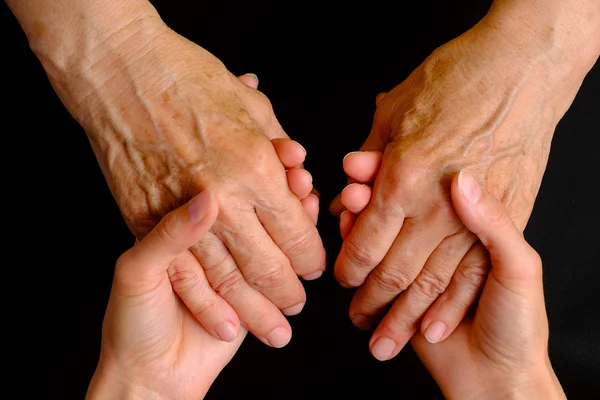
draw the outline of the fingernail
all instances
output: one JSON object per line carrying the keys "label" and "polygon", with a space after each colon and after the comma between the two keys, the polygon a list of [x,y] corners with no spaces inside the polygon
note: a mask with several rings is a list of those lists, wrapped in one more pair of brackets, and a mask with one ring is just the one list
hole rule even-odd
{"label": "fingernail", "polygon": [[257,84],[258,87],[259,80],[258,76],[256,74],[252,73],[246,73],[245,75],[253,76],[256,80]]}
{"label": "fingernail", "polygon": [[293,141],[299,145],[297,146],[301,146],[300,147],[304,152],[306,157],[307,153],[307,152],[303,145],[296,141]]}
{"label": "fingernail", "polygon": [[478,202],[481,196],[481,189],[479,185],[472,175],[464,170],[460,170],[458,180],[458,185],[461,191],[467,200],[470,204],[474,204]]}
{"label": "fingernail", "polygon": [[317,194],[312,193],[308,195],[311,196],[317,199],[318,202],[320,202],[320,200],[319,196],[315,195]]}
{"label": "fingernail", "polygon": [[191,201],[188,207],[188,212],[190,219],[193,223],[197,223],[201,221],[204,217],[212,208],[213,196],[212,190],[207,189],[202,192],[194,197]]}
{"label": "fingernail", "polygon": [[310,183],[312,184],[313,182],[313,178],[311,173],[307,170],[305,170],[308,174],[310,178]]}
{"label": "fingernail", "polygon": [[351,319],[354,325],[358,328],[363,330],[367,330],[371,328],[371,320],[363,315],[359,314],[355,314]]}
{"label": "fingernail", "polygon": [[395,342],[391,339],[386,337],[382,337],[377,339],[373,345],[371,351],[373,355],[376,359],[380,361],[384,361],[390,359],[397,346]]}
{"label": "fingernail", "polygon": [[427,341],[433,344],[438,343],[442,338],[447,328],[445,324],[439,321],[435,321],[428,326],[425,331],[424,335]]}
{"label": "fingernail", "polygon": [[339,283],[341,287],[348,289],[350,289],[353,287],[343,282],[337,282]]}
{"label": "fingernail", "polygon": [[345,160],[348,156],[352,154],[359,153],[358,151],[355,151],[348,153],[344,156],[343,161],[345,161]]}
{"label": "fingernail", "polygon": [[323,271],[318,270],[320,271],[318,271],[308,274],[302,276],[303,279],[308,281],[315,280],[322,276],[323,272]]}
{"label": "fingernail", "polygon": [[287,330],[281,327],[277,327],[268,334],[267,339],[270,344],[275,348],[279,348],[283,347],[288,344],[291,338],[291,333]]}
{"label": "fingernail", "polygon": [[218,337],[222,340],[226,342],[230,342],[236,339],[237,335],[235,326],[229,322],[222,322],[216,326],[215,330]]}
{"label": "fingernail", "polygon": [[296,305],[282,310],[283,314],[287,316],[291,316],[299,314],[302,310],[304,306],[304,303],[301,303]]}

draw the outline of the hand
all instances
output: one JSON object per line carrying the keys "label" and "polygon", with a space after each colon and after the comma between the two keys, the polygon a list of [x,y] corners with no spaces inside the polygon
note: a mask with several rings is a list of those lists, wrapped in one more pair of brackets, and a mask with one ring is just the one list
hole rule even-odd
{"label": "hand", "polygon": [[550,364],[548,353],[548,324],[542,284],[542,265],[538,254],[528,244],[523,237],[520,229],[515,226],[503,204],[487,192],[483,192],[474,178],[463,171],[452,181],[452,201],[459,216],[468,229],[476,234],[489,252],[492,266],[473,317],[463,321],[454,332],[443,343],[431,344],[422,335],[416,334],[412,340],[413,347],[448,399],[496,399],[512,398],[535,399],[567,399]]}
{"label": "hand", "polygon": [[[550,365],[547,349],[548,343],[548,325],[542,285],[542,266],[538,255],[525,241],[520,230],[513,224],[505,207],[487,191],[483,191],[472,175],[463,170],[451,182],[451,199],[458,216],[468,229],[477,235],[491,256],[492,266],[474,315],[465,319],[445,341],[435,344],[431,343],[421,334],[414,335],[411,344],[448,399],[502,399],[506,398],[565,399],[564,394]],[[346,208],[340,219],[341,234],[345,238],[354,227],[356,216],[351,210],[360,214],[370,200],[369,189],[353,186],[344,191],[341,201]],[[351,175],[376,173],[382,155],[376,152],[354,153],[345,164]],[[390,345],[384,331],[376,329],[370,344]],[[394,303],[388,316],[394,313],[401,303]]]}
{"label": "hand", "polygon": [[216,377],[237,351],[245,335],[244,329],[232,343],[225,343],[211,336],[199,323],[194,316],[173,291],[174,277],[169,272],[179,261],[194,258],[187,249],[205,236],[218,216],[219,208],[216,199],[210,189],[199,194],[185,205],[167,214],[157,226],[141,241],[121,256],[116,265],[112,289],[103,325],[101,354],[99,363],[88,391],[87,399],[130,398],[177,399],[198,399],[203,397]]}
{"label": "hand", "polygon": [[[495,196],[502,200],[519,230],[523,230],[531,213],[546,165],[553,131],[577,90],[574,78],[564,79],[562,67],[550,64],[548,54],[542,54],[539,40],[526,48],[506,32],[493,27],[494,19],[486,19],[465,34],[439,48],[401,84],[386,94],[379,96],[372,130],[361,150],[382,152],[381,168],[375,176],[363,171],[354,178],[357,183],[346,189],[342,197],[352,191],[362,191],[370,197],[370,188],[360,185],[374,183],[371,200],[344,241],[335,266],[335,277],[346,287],[359,287],[350,306],[349,314],[356,326],[367,329],[378,323],[390,305],[394,303],[372,337],[386,336],[392,344],[376,356],[381,359],[393,358],[420,328],[433,343],[443,340],[455,329],[479,294],[486,277],[489,266],[483,247],[456,215],[450,200],[449,181],[459,170],[466,168]],[[338,198],[332,205],[332,211],[338,215],[344,208]]]}
{"label": "hand", "polygon": [[55,87],[69,109],[86,130],[109,185],[129,226],[138,238],[143,238],[161,217],[207,187],[211,187],[220,203],[220,213],[215,224],[204,238],[190,249],[197,261],[188,257],[179,261],[169,270],[174,289],[209,333],[226,341],[236,339],[240,323],[268,345],[281,348],[291,339],[291,329],[283,314],[292,315],[301,311],[307,298],[297,274],[309,280],[318,277],[325,268],[325,252],[312,218],[304,212],[303,204],[314,204],[315,198],[309,195],[310,190],[300,193],[287,185],[295,180],[312,181],[309,173],[280,161],[271,140],[288,138],[276,119],[266,96],[236,78],[211,54],[155,21],[146,18],[132,37],[115,46],[110,43],[91,54],[91,67],[84,68],[77,79],[68,79],[59,72],[50,75]]}

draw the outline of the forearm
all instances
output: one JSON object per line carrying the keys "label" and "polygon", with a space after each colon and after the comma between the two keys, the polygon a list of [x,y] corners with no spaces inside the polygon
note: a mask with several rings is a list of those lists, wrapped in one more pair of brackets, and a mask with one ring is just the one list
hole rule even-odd
{"label": "forearm", "polygon": [[7,4],[17,19],[25,33],[34,52],[44,64],[50,63],[59,68],[70,68],[74,65],[91,61],[98,56],[93,52],[107,41],[123,41],[139,27],[135,27],[137,22],[149,18],[160,19],[156,11],[147,0],[21,0],[6,0]]}
{"label": "forearm", "polygon": [[29,41],[30,46],[42,64],[55,90],[69,111],[80,121],[88,117],[77,112],[81,102],[88,98],[92,91],[105,85],[107,81],[124,72],[124,64],[131,61],[133,55],[142,53],[141,49],[151,43],[157,32],[166,27],[153,7],[147,0],[6,0],[7,4],[17,18]]}
{"label": "forearm", "polygon": [[600,2],[596,0],[495,0],[489,13],[484,19],[483,23],[498,31],[513,44],[513,56],[518,59],[515,63],[515,68],[521,68],[529,62],[543,63],[546,70],[536,78],[546,81],[548,89],[563,99],[555,104],[559,117],[569,107],[583,80],[600,55]]}

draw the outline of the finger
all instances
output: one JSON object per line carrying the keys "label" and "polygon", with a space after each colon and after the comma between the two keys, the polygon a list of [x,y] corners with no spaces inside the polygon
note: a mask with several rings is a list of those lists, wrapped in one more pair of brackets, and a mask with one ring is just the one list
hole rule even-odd
{"label": "finger", "polygon": [[366,185],[360,184],[355,183],[347,186],[341,193],[341,201],[345,208],[349,211],[355,214],[360,214],[368,204],[371,197],[372,192],[370,187]]}
{"label": "finger", "polygon": [[345,208],[341,201],[341,193],[335,197],[331,202],[329,208],[330,213],[335,217],[340,217],[341,215],[345,210]]}
{"label": "finger", "polygon": [[220,239],[212,234],[208,234],[203,240],[191,248],[193,254],[201,262],[207,278],[215,292],[229,303],[237,314],[243,326],[265,344],[277,348],[285,346],[291,338],[291,328],[287,320],[275,305],[247,283],[228,249]]}
{"label": "finger", "polygon": [[306,155],[306,149],[297,142],[290,139],[282,138],[272,139],[271,141],[280,160],[286,169],[295,168],[300,166],[304,163]]}
{"label": "finger", "polygon": [[312,176],[308,171],[304,169],[292,168],[286,172],[287,179],[290,190],[301,200],[308,196],[311,192],[313,187],[312,182]]}
{"label": "finger", "polygon": [[407,290],[422,270],[429,257],[444,238],[442,234],[434,235],[437,220],[423,221],[409,220],[404,226],[384,259],[369,275],[365,283],[356,292],[350,306],[349,314],[351,319],[356,326],[363,329],[368,329],[376,318],[380,316],[394,299],[401,293]]}
{"label": "finger", "polygon": [[476,242],[469,250],[458,266],[448,287],[444,292],[428,310],[421,323],[421,331],[424,337],[431,343],[436,343],[444,340],[451,335],[467,314],[469,310],[479,296],[487,277],[490,265],[488,252],[480,242]]}
{"label": "finger", "polygon": [[191,252],[186,251],[178,257],[168,270],[169,278],[173,289],[181,299],[192,314],[211,335],[223,341],[232,342],[237,338],[240,328],[240,322],[236,313],[230,305],[221,297],[214,292],[207,279],[202,268]]}
{"label": "finger", "polygon": [[381,102],[387,94],[387,92],[380,92],[376,97],[376,106],[379,106]]}
{"label": "finger", "polygon": [[319,199],[316,195],[311,193],[306,197],[301,200],[302,205],[307,213],[313,221],[316,226],[318,221],[319,207]]}
{"label": "finger", "polygon": [[296,199],[292,192],[279,190],[278,193],[266,197],[266,199],[276,199],[276,201],[269,201],[255,207],[260,221],[274,242],[288,258],[296,274],[306,277],[325,270],[325,250],[313,220],[305,211],[301,202]]}
{"label": "finger", "polygon": [[525,240],[520,230],[515,226],[503,204],[486,191],[481,189],[480,185],[471,174],[463,170],[454,177],[452,184],[452,200],[456,211],[467,228],[477,235],[490,254],[495,278],[501,279],[508,285],[517,285],[514,288],[527,286],[528,282],[537,284],[541,273],[541,265],[538,254],[533,250]]}
{"label": "finger", "polygon": [[340,217],[340,231],[343,241],[348,235],[352,229],[357,219],[357,215],[349,211],[344,211]]}
{"label": "finger", "polygon": [[177,256],[184,252],[206,234],[213,224],[218,214],[219,207],[211,190],[207,189],[196,196],[183,206],[167,214],[147,236],[122,256],[127,260],[126,267],[137,281],[149,280],[154,281],[164,273]]}
{"label": "finger", "polygon": [[245,74],[238,77],[238,78],[241,82],[250,87],[257,90],[259,81],[258,76],[252,73],[247,73]]}
{"label": "finger", "polygon": [[[476,240],[470,232],[462,231],[454,235],[445,238],[431,255],[421,271],[405,292],[400,295],[374,332],[371,339],[373,355],[380,360],[386,360],[396,356],[418,330],[421,321],[427,310],[448,286],[459,263],[472,244]],[[393,343],[393,352],[385,353],[392,348]],[[382,346],[381,341],[387,345]]]}
{"label": "finger", "polygon": [[365,151],[363,152],[353,152],[346,155],[343,161],[343,167],[346,174],[357,182],[366,184],[371,183],[374,181],[382,162],[382,153],[378,151]]}
{"label": "finger", "polygon": [[[230,232],[223,233],[223,240],[235,260],[248,284],[261,293],[287,315],[297,315],[302,309],[306,301],[306,295],[302,284],[292,268],[288,259],[267,233],[257,218],[253,216],[244,220],[241,224],[247,234],[241,235]],[[226,226],[235,226],[233,217],[228,224],[226,214],[223,219]],[[260,256],[257,256],[257,249],[260,249]]]}
{"label": "finger", "polygon": [[[391,176],[385,167],[385,155],[384,157],[383,166],[374,185],[373,194],[368,205],[359,215],[354,227],[344,242],[335,264],[335,277],[342,284],[353,287],[360,286],[368,275],[383,259],[401,230],[405,215],[399,197],[399,184],[392,172]],[[387,167],[394,170],[392,166]]]}

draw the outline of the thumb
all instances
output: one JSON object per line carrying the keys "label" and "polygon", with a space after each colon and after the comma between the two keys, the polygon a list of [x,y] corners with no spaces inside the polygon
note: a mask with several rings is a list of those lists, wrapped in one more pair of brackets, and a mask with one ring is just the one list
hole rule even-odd
{"label": "thumb", "polygon": [[147,236],[126,253],[120,260],[120,264],[126,264],[126,268],[133,276],[144,277],[151,277],[165,272],[176,257],[201,240],[212,226],[218,214],[218,204],[212,191],[208,189],[193,197],[189,202],[164,216],[161,220]]}
{"label": "thumb", "polygon": [[477,236],[490,254],[495,277],[502,280],[507,284],[517,284],[521,286],[539,280],[541,283],[541,264],[538,253],[527,243],[522,234],[512,221],[505,207],[501,202],[480,186],[473,176],[463,169],[452,181],[452,199],[455,210],[466,227]]}

